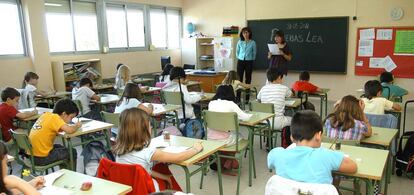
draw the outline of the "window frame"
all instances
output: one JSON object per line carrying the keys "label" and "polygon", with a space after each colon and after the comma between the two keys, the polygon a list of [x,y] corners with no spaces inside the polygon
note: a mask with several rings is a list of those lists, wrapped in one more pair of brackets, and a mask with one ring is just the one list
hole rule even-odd
{"label": "window frame", "polygon": [[[49,50],[49,54],[55,56],[55,55],[80,54],[98,54],[102,53],[102,42],[103,38],[102,33],[100,30],[102,28],[100,24],[101,24],[103,19],[102,18],[100,14],[100,1],[98,0],[66,0],[69,1],[69,8],[71,19],[74,47],[74,51],[54,52],[50,51],[50,47]],[[73,7],[73,1],[78,2],[84,2],[95,3],[95,7],[97,22],[98,42],[98,49],[96,50],[82,51],[77,51],[76,39],[75,30],[74,18]],[[46,30],[47,28],[47,23],[45,23],[46,25]],[[45,12],[45,18],[46,16],[46,10]]]}
{"label": "window frame", "polygon": [[[104,45],[107,49],[107,53],[117,53],[122,52],[147,51],[149,47],[147,40],[147,21],[146,16],[147,18],[147,12],[146,5],[142,4],[132,3],[119,2],[111,1],[106,1],[104,7],[104,11],[102,12],[105,16],[105,20],[102,24],[103,26],[103,30],[105,33]],[[106,13],[108,4],[111,5],[122,6],[125,16],[127,40],[127,47],[117,48],[110,48],[109,45],[108,27],[106,17],[107,17]],[[128,19],[127,12],[129,7],[131,7],[131,9],[142,9],[144,18],[143,17],[144,29],[144,40],[145,46],[141,47],[129,47],[129,40],[128,23]]]}
{"label": "window frame", "polygon": [[16,58],[27,57],[29,52],[28,51],[28,45],[26,31],[25,21],[23,9],[22,5],[21,0],[0,0],[0,2],[10,2],[14,3],[14,1],[17,5],[19,21],[21,32],[21,37],[23,50],[23,54],[0,54],[0,57],[1,59],[6,58],[4,59],[11,58]]}

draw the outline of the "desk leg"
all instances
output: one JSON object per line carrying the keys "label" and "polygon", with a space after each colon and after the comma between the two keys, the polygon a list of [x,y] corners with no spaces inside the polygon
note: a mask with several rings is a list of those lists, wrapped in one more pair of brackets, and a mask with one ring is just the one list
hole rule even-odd
{"label": "desk leg", "polygon": [[71,138],[68,138],[66,139],[69,152],[69,169],[76,172],[76,170],[74,170],[74,163],[73,150],[73,146],[71,140]]}
{"label": "desk leg", "polygon": [[327,103],[328,100],[327,93],[325,93],[325,99],[324,97],[325,101],[325,118],[327,115],[327,107],[328,101]]}
{"label": "desk leg", "polygon": [[151,116],[151,119],[150,119],[152,123],[152,136],[153,138],[157,136],[157,130],[158,126],[157,122],[155,118],[155,116]]}
{"label": "desk leg", "polygon": [[256,178],[255,162],[254,159],[253,143],[254,135],[254,128],[252,127],[247,128],[249,129],[249,186],[252,186],[252,170],[253,172],[254,178]]}
{"label": "desk leg", "polygon": [[189,170],[186,166],[183,166],[184,172],[185,170],[186,184],[186,193],[190,193],[191,192],[190,179],[191,176]]}
{"label": "desk leg", "polygon": [[[224,194],[223,193],[222,178],[221,170],[221,166],[219,165],[221,165],[220,158],[218,153],[217,151],[215,155],[217,160],[216,161],[218,166],[217,167],[218,177],[219,187],[219,191],[220,195]],[[242,164],[238,165],[241,166],[241,165]],[[203,175],[203,172],[202,173]]]}
{"label": "desk leg", "polygon": [[174,111],[176,119],[176,124],[175,124],[177,128],[178,129],[179,129],[180,123],[178,113],[176,110]]}
{"label": "desk leg", "polygon": [[372,195],[374,194],[373,185],[374,181],[367,179],[366,181],[365,179],[366,185],[366,194],[368,195]]}

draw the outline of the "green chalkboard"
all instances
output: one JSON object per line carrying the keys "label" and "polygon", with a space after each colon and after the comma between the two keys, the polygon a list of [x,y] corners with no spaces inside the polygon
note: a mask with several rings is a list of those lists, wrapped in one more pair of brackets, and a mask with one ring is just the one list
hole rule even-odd
{"label": "green chalkboard", "polygon": [[349,17],[329,17],[327,18],[305,18],[283,19],[257,20],[248,20],[248,27],[252,29],[253,38],[256,42],[257,48],[257,54],[254,69],[266,69],[270,66],[267,58],[268,48],[267,43],[273,43],[271,39],[272,33],[278,30],[282,30],[285,34],[286,41],[289,46],[293,56],[292,61],[288,62],[288,71],[298,71],[307,70],[313,72],[346,73],[347,67],[347,54],[348,32],[348,27]]}

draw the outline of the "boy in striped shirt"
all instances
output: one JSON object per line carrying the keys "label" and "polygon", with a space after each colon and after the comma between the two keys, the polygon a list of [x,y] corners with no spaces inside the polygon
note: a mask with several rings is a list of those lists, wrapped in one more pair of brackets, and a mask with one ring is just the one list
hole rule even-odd
{"label": "boy in striped shirt", "polygon": [[291,117],[284,115],[285,103],[285,98],[291,96],[292,92],[287,86],[283,85],[283,73],[273,68],[267,69],[267,76],[268,84],[262,87],[258,94],[258,99],[263,103],[270,103],[274,104],[275,115],[274,126],[275,129],[281,129],[286,126],[290,126],[291,122]]}

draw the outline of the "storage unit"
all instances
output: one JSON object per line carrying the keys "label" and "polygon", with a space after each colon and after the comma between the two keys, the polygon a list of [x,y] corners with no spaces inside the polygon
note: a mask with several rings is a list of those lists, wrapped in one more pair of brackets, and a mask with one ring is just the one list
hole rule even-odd
{"label": "storage unit", "polygon": [[82,77],[87,77],[91,78],[94,84],[102,85],[102,74],[101,63],[99,59],[85,59],[87,60],[82,60],[60,61],[52,62],[52,67],[54,86],[55,90],[60,91],[71,91],[72,89]]}
{"label": "storage unit", "polygon": [[215,39],[211,37],[208,37],[204,38],[186,38],[182,39],[182,63],[185,64],[194,64],[196,65],[196,69],[203,69],[214,68],[214,45],[213,40]]}

